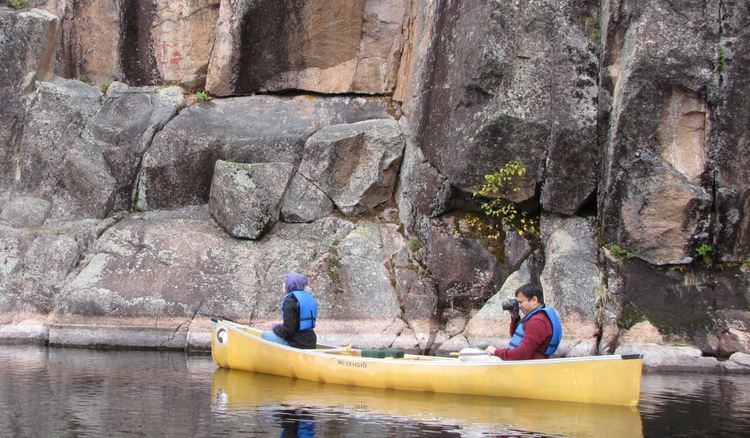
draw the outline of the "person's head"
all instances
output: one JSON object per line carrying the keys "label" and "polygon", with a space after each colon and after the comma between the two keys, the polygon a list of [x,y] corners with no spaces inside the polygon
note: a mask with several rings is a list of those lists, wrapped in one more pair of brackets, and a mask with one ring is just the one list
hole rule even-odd
{"label": "person's head", "polygon": [[296,291],[304,291],[308,283],[308,279],[305,275],[295,272],[290,272],[285,275],[284,282],[284,288],[286,293],[290,293]]}
{"label": "person's head", "polygon": [[544,305],[544,301],[542,288],[540,286],[532,284],[526,284],[517,289],[515,293],[516,298],[518,301],[520,310],[525,314],[529,313]]}

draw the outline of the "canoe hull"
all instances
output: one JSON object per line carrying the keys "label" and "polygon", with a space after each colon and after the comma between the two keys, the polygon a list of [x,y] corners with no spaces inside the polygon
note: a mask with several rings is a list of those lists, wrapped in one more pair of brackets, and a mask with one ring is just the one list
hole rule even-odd
{"label": "canoe hull", "polygon": [[355,355],[326,353],[315,350],[300,350],[265,341],[259,337],[260,331],[226,321],[218,320],[213,324],[212,355],[215,363],[222,367],[320,382],[381,388],[459,394],[524,398],[633,406],[639,401],[642,361],[639,357],[626,360],[619,356],[501,362],[464,362],[457,359],[407,355],[406,359],[385,359],[365,358]]}

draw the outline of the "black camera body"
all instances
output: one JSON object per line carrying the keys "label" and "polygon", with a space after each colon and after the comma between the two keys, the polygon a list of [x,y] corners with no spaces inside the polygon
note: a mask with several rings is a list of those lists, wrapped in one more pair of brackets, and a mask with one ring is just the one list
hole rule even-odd
{"label": "black camera body", "polygon": [[514,298],[510,298],[502,302],[501,305],[503,310],[509,311],[512,313],[518,314],[519,312],[519,305],[518,300]]}

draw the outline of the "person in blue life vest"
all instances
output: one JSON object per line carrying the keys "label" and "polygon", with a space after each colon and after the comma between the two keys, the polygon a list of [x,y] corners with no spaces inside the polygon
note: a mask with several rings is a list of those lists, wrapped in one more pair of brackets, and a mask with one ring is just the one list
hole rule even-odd
{"label": "person in blue life vest", "polygon": [[262,339],[297,348],[312,349],[316,348],[317,337],[314,329],[317,317],[317,303],[311,292],[306,290],[308,279],[302,274],[294,272],[285,274],[284,285],[285,294],[282,300],[281,310],[282,316],[282,323],[274,326],[272,330],[264,331],[261,336]]}
{"label": "person in blue life vest", "polygon": [[[515,293],[516,299],[514,304],[511,299],[503,303],[503,308],[511,313],[510,335],[512,336],[507,348],[499,349],[493,346],[487,346],[486,352],[506,360],[546,359],[555,352],[560,343],[562,336],[562,327],[560,319],[556,311],[552,308],[545,305],[542,288],[533,284],[527,284],[517,289]],[[519,310],[524,313],[524,319],[520,317]]]}

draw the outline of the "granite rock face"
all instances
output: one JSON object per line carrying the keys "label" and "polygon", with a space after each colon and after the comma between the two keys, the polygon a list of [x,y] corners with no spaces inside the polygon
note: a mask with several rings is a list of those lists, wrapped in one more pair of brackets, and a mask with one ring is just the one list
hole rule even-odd
{"label": "granite rock face", "polygon": [[85,78],[96,84],[106,83],[117,80],[138,86],[166,83],[180,85],[189,89],[196,89],[204,86],[219,8],[219,0],[203,0],[184,2],[152,0],[102,2],[84,0],[73,2],[61,2],[54,10],[63,18],[59,73],[67,78]]}
{"label": "granite rock face", "polygon": [[509,313],[502,309],[502,302],[511,298],[515,298],[515,293],[517,289],[531,281],[531,275],[528,264],[524,264],[507,278],[502,286],[467,323],[463,333],[470,344],[479,346],[490,345],[502,346],[507,344],[510,338],[509,328],[511,319]]}
{"label": "granite rock face", "polygon": [[306,273],[310,279],[310,287],[319,302],[321,322],[318,333],[333,339],[355,339],[359,330],[351,330],[357,325],[374,333],[387,332],[391,343],[406,326],[393,324],[402,314],[397,293],[389,278],[391,260],[407,245],[394,227],[364,222],[356,223],[327,217],[310,224],[279,224],[261,241],[245,241],[232,238],[211,219],[205,207],[188,207],[183,209],[132,215],[107,229],[64,284],[55,302],[53,318],[58,324],[68,324],[72,321],[101,324],[120,318],[128,318],[133,321],[162,320],[165,327],[188,324],[198,315],[220,316],[234,320],[253,321],[260,325],[265,321],[278,321],[282,279],[286,272],[297,270]]}
{"label": "granite rock face", "polygon": [[222,96],[294,89],[326,93],[355,93],[378,94],[392,92],[404,39],[404,31],[408,2],[404,0],[360,0],[338,3],[321,0],[244,0],[240,1],[222,0],[215,42],[208,71],[207,88],[213,94]]}
{"label": "granite rock face", "polygon": [[417,232],[417,225],[422,218],[430,218],[439,216],[449,210],[453,189],[446,177],[442,175],[429,163],[420,149],[411,139],[411,132],[409,126],[402,122],[402,129],[406,134],[406,144],[399,177],[397,199],[399,210],[399,218],[409,232],[413,233]]}
{"label": "granite rock face", "polygon": [[706,92],[716,84],[718,78],[714,63],[716,48],[719,42],[719,2],[688,2],[677,11],[669,1],[654,0],[610,5],[602,11],[605,42],[602,71],[602,84],[611,97],[610,115],[603,153],[602,173],[599,191],[599,211],[604,239],[629,249],[648,262],[659,265],[692,262],[695,247],[709,239],[712,198],[709,159],[710,146],[709,135],[712,102],[707,101]]}
{"label": "granite rock face", "polygon": [[359,98],[334,98],[253,96],[220,100],[193,105],[182,111],[155,136],[152,145],[144,157],[139,179],[136,206],[143,211],[175,205],[201,204],[207,202],[214,163],[217,159],[241,163],[283,162],[296,166],[302,158],[305,141],[317,130],[324,126],[343,123],[351,123],[374,118],[389,118],[379,101]]}
{"label": "granite rock face", "polygon": [[312,182],[298,172],[293,177],[287,192],[284,197],[281,214],[283,220],[287,222],[310,222],[324,217],[334,211],[334,205],[330,198],[318,187]]}
{"label": "granite rock face", "polygon": [[122,12],[124,2],[119,0],[110,2],[102,2],[94,0],[84,0],[75,2],[65,3],[57,13],[61,14],[62,24],[62,35],[60,61],[58,68],[60,76],[71,78],[86,78],[97,84],[114,79],[125,79],[120,61],[121,55],[121,45],[123,21]]}
{"label": "granite rock face", "polygon": [[[580,17],[596,16],[595,2],[530,1],[526,2],[438,2],[434,12],[435,22],[431,28],[434,38],[429,51],[428,63],[417,70],[423,74],[423,95],[408,115],[413,122],[417,141],[429,162],[455,186],[469,192],[483,182],[483,176],[516,159],[524,163],[529,171],[518,181],[519,191],[508,196],[517,202],[539,195],[537,185],[542,185],[542,205],[549,210],[569,214],[577,211],[595,189],[597,68],[598,63]],[[548,161],[555,162],[546,170],[548,181],[544,176]],[[578,157],[569,162],[565,157]],[[484,23],[478,29],[474,23]]]}
{"label": "granite rock face", "polygon": [[404,146],[404,140],[397,122],[390,120],[373,120],[349,124],[342,124],[324,127],[309,138],[305,144],[304,154],[298,172],[327,195],[344,215],[351,216],[363,213],[389,200],[392,196]]}
{"label": "granite rock face", "polygon": [[29,196],[23,196],[17,195],[9,198],[6,202],[0,202],[0,225],[9,226],[15,228],[25,228],[38,227],[42,226],[50,213],[51,203],[46,200]]}
{"label": "granite rock face", "polygon": [[458,226],[456,218],[439,218],[430,220],[427,235],[421,238],[417,235],[417,246],[424,245],[426,253],[424,264],[436,279],[441,308],[458,308],[465,311],[486,302],[503,283],[501,268],[495,255],[482,245],[479,240],[454,234]]}
{"label": "granite rock face", "polygon": [[728,355],[736,351],[747,351],[747,312],[750,287],[750,273],[747,269],[727,268],[723,270],[716,270],[699,267],[687,268],[662,268],[648,264],[636,258],[618,260],[613,257],[604,260],[608,274],[608,294],[620,303],[610,309],[616,312],[612,322],[625,331],[645,321],[657,328],[664,341],[692,345],[711,355]]}
{"label": "granite rock face", "polygon": [[79,81],[59,80],[53,83],[40,83],[36,92],[28,97],[28,107],[20,142],[14,187],[17,191],[43,198],[55,204],[52,215],[58,217],[87,217],[104,218],[114,210],[130,209],[133,188],[143,154],[150,146],[154,133],[173,117],[183,104],[182,91],[175,87],[158,88],[154,87],[137,88],[114,82],[104,97],[98,89]]}
{"label": "granite rock face", "polygon": [[[22,12],[0,6],[0,322],[0,339],[70,345],[207,349],[211,315],[267,327],[278,321],[279,283],[286,271],[306,272],[321,305],[320,342],[366,346],[397,346],[414,351],[444,353],[455,349],[507,342],[507,314],[498,307],[523,282],[542,283],[548,300],[562,315],[566,334],[557,355],[573,356],[645,350],[650,369],[745,372],[749,345],[750,155],[750,79],[750,4],[735,0],[519,0],[515,1],[395,0],[298,0],[92,1],[32,0]],[[522,161],[528,172],[511,178],[519,190],[501,195],[542,223],[539,236],[519,235],[509,223],[481,215],[483,199],[472,195],[485,176],[513,160]]]}
{"label": "granite rock face", "polygon": [[[177,114],[184,104],[182,90],[177,87],[129,87],[121,83],[113,83],[109,88],[105,99],[99,111],[87,124],[80,138],[73,147],[96,155],[94,159],[82,158],[76,163],[74,157],[66,157],[66,162],[78,167],[69,172],[63,183],[77,204],[81,205],[97,197],[88,195],[86,188],[91,187],[96,192],[95,186],[100,186],[99,190],[111,191],[113,195],[113,208],[128,210],[131,206],[134,185],[143,155],[150,146],[155,133]],[[99,159],[99,165],[92,170],[102,174],[104,178],[91,178],[91,184],[78,185],[74,181],[77,176],[85,176],[88,172],[80,168]],[[97,208],[83,209],[93,216],[102,217],[109,212],[105,205]],[[109,184],[101,184],[106,179],[110,179]]]}
{"label": "granite rock face", "polygon": [[26,11],[16,12],[9,9],[0,9],[0,57],[3,61],[0,70],[0,145],[0,187],[8,187],[13,181],[20,132],[22,128],[24,112],[22,102],[23,94],[33,91],[35,81],[48,79],[52,72],[57,34],[59,30],[59,19],[51,14],[41,11]]}
{"label": "granite rock face", "polygon": [[195,0],[187,2],[178,2],[166,0],[154,0],[156,18],[151,28],[151,38],[155,64],[162,82],[176,84],[188,89],[194,90],[205,86],[209,60],[215,37],[215,32],[221,0]]}
{"label": "granite rock face", "polygon": [[715,201],[718,215],[714,225],[714,245],[720,260],[729,262],[746,260],[750,251],[750,161],[750,107],[750,5],[739,1],[721,2],[722,7],[720,47],[716,56],[717,68],[719,72],[719,101],[710,121],[710,135],[712,146],[709,156],[714,167],[716,190]]}
{"label": "granite rock face", "polygon": [[33,312],[46,313],[52,309],[59,284],[73,268],[79,257],[77,243],[71,236],[48,231],[44,232],[19,230],[0,226],[0,289],[4,292],[0,297],[0,312]]}
{"label": "granite rock face", "polygon": [[49,199],[57,193],[67,152],[81,134],[86,124],[98,112],[101,94],[99,90],[79,81],[61,80],[54,83],[40,83],[36,92],[28,97],[27,108],[21,135],[17,166],[15,170],[15,187],[22,192],[32,193]]}
{"label": "granite rock face", "polygon": [[232,163],[218,160],[215,165],[209,200],[209,212],[230,235],[240,238],[258,239],[278,221],[283,198],[293,170],[289,163],[271,163],[249,164]]}
{"label": "granite rock face", "polygon": [[545,298],[545,302],[557,310],[563,322],[566,340],[592,339],[597,331],[595,311],[599,297],[603,292],[603,287],[598,266],[598,250],[595,240],[593,227],[589,221],[581,217],[565,218],[554,216],[543,216],[541,223],[541,239],[545,257],[545,263],[540,279]]}

